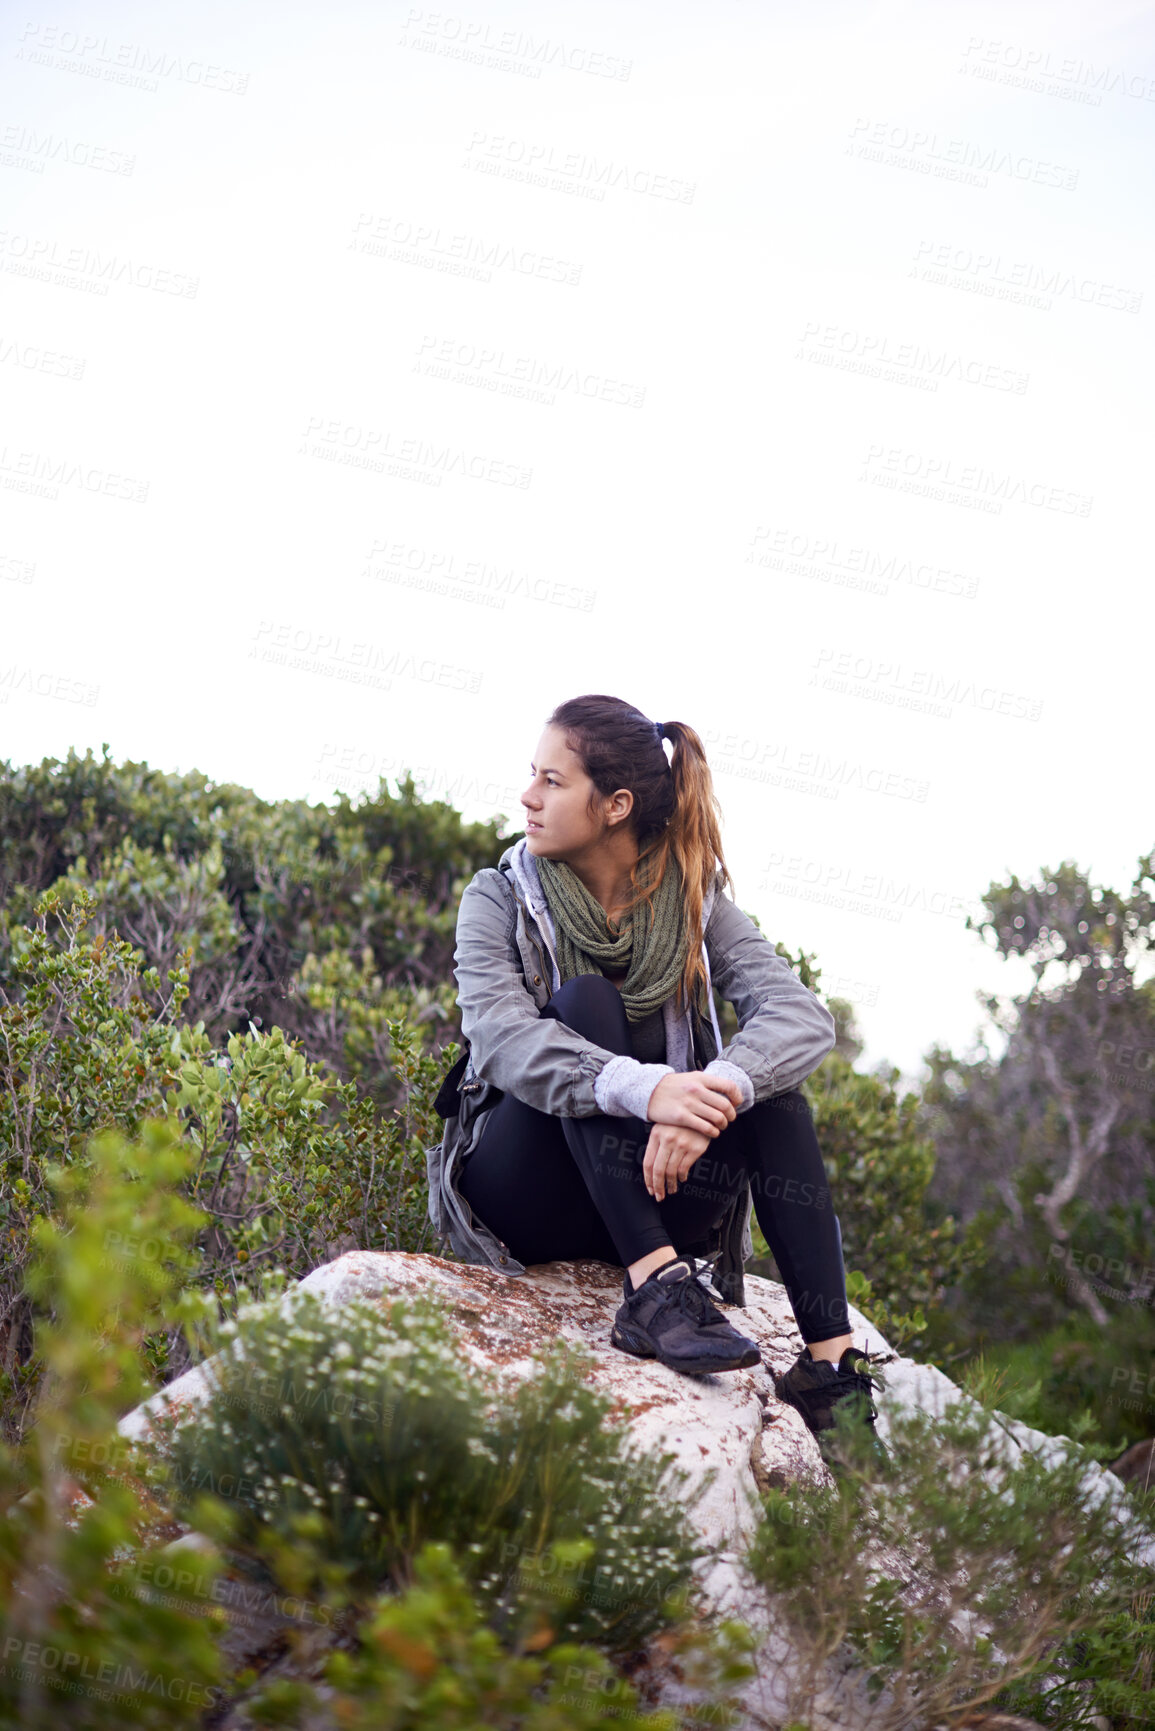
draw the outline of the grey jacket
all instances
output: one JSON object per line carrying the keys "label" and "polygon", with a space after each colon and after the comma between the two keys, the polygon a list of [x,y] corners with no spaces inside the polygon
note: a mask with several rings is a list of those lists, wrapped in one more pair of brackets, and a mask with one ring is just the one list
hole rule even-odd
{"label": "grey jacket", "polygon": [[[470,1047],[458,1116],[447,1120],[441,1142],[427,1150],[429,1219],[459,1258],[520,1277],[526,1268],[474,1213],[458,1188],[458,1174],[480,1139],[485,1112],[505,1092],[555,1117],[585,1116],[600,1112],[646,1118],[646,1103],[662,1074],[699,1068],[690,1012],[679,1016],[672,998],[663,1008],[668,1064],[647,1065],[596,1046],[560,1022],[539,1014],[561,982],[553,924],[534,859],[523,839],[502,854],[498,867],[479,870],[463,893],[458,919],[455,960],[463,1034]],[[734,902],[714,889],[703,907],[703,952],[708,981],[735,1007],[740,1033],[724,1050],[710,992],[714,1056],[703,1067],[739,1083],[744,1111],[756,1102],[793,1089],[816,1068],[835,1043],[834,1019]],[[743,1265],[752,1254],[750,1189],[746,1183],[700,1253],[717,1256],[712,1281],[724,1300],[744,1305]]]}

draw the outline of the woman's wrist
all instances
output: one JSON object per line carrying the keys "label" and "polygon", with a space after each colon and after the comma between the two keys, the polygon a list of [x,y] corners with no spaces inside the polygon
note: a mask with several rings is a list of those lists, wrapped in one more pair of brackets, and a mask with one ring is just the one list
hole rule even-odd
{"label": "woman's wrist", "polygon": [[748,1110],[754,1102],[754,1088],[752,1080],[745,1070],[725,1059],[717,1058],[706,1065],[702,1073],[707,1076],[714,1075],[720,1078],[737,1084],[742,1094],[741,1104],[737,1108],[739,1113]]}
{"label": "woman's wrist", "polygon": [[664,1076],[674,1073],[671,1066],[663,1064],[646,1064],[626,1055],[617,1055],[605,1066],[594,1082],[594,1096],[599,1110],[611,1116],[636,1117],[648,1121],[648,1105],[653,1092]]}

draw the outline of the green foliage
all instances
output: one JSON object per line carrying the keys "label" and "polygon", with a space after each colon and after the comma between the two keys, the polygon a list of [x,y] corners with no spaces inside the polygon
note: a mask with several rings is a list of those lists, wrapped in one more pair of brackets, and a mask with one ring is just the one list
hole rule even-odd
{"label": "green foliage", "polygon": [[153,1531],[157,1510],[116,1430],[117,1419],[148,1390],[139,1347],[150,1332],[177,1321],[200,1215],[177,1194],[192,1156],[165,1124],[145,1123],[136,1144],[112,1133],[94,1141],[90,1161],[46,1174],[59,1199],[59,1216],[37,1222],[28,1285],[49,1316],[37,1334],[48,1377],[34,1438],[21,1451],[0,1454],[0,1718],[33,1731],[135,1725],[165,1727],[196,1725],[214,1701],[221,1667],[213,1617],[191,1618],[156,1596],[123,1588],[161,1554]]}
{"label": "green foliage", "polygon": [[330,804],[262,801],[245,788],[211,782],[201,774],[167,775],[137,763],[114,764],[106,750],[101,760],[75,754],[19,769],[0,762],[0,987],[5,985],[37,898],[55,885],[64,904],[82,887],[92,894],[96,930],[132,939],[147,966],[165,971],[187,943],[193,949],[188,1013],[219,1043],[251,1022],[302,1037],[310,1054],[390,1104],[395,1081],[383,1026],[404,1011],[433,1037],[457,1022],[450,982],[457,905],[463,884],[481,866],[494,863],[502,845],[497,823],[466,824],[448,803],[423,800],[411,778],[355,802],[341,795]]}
{"label": "green foliage", "polygon": [[1155,1593],[1149,1588],[1136,1592],[1129,1604],[1063,1644],[1055,1653],[1047,1676],[1030,1678],[1001,1692],[995,1703],[1001,1709],[1035,1718],[1045,1725],[1061,1727],[1064,1731],[1093,1730],[1107,1718],[1113,1731],[1139,1731],[1155,1722]]}
{"label": "green foliage", "polygon": [[304,1681],[279,1681],[262,1687],[245,1706],[254,1723],[262,1725],[300,1724],[311,1709],[324,1708],[346,1731],[472,1731],[481,1724],[511,1731],[591,1731],[619,1721],[634,1721],[654,1731],[673,1731],[698,1725],[727,1726],[742,1722],[729,1688],[754,1673],[746,1658],[752,1641],[741,1625],[727,1623],[711,1637],[684,1635],[666,1646],[680,1657],[684,1672],[708,1684],[702,1712],[643,1711],[636,1688],[598,1650],[571,1642],[546,1642],[540,1630],[508,1650],[484,1621],[475,1596],[448,1544],[428,1542],[414,1559],[413,1584],[399,1597],[378,1598],[360,1627],[354,1652],[334,1651],[325,1667],[323,1693]]}
{"label": "green foliage", "polygon": [[280,1029],[230,1037],[226,1057],[217,1056],[201,1027],[180,1030],[176,1084],[166,1095],[166,1104],[182,1118],[200,1155],[192,1194],[210,1212],[215,1226],[205,1240],[206,1266],[202,1278],[223,1295],[232,1295],[239,1280],[258,1294],[267,1268],[298,1278],[345,1249],[422,1250],[433,1240],[426,1213],[424,1145],[440,1132],[431,1105],[445,1062],[420,1048],[415,1031],[403,1021],[388,1024],[395,1071],[403,1091],[398,1104],[384,1114],[351,1083],[340,1084],[287,1040]]}
{"label": "green foliage", "polygon": [[[567,1643],[554,1648],[546,1659],[506,1651],[494,1632],[484,1623],[473,1595],[447,1544],[429,1544],[415,1558],[413,1586],[399,1599],[382,1598],[362,1628],[356,1654],[336,1653],[328,1660],[325,1677],[329,1711],[349,1731],[471,1731],[479,1724],[520,1727],[526,1731],[583,1730],[604,1725],[603,1709],[607,1698],[629,1711],[636,1708],[637,1694],[600,1653]],[[248,1708],[256,1724],[299,1724],[302,1710],[318,1701],[317,1691],[305,1683],[266,1686]],[[673,1714],[638,1715],[654,1731],[677,1731]]]}
{"label": "green foliage", "polygon": [[884,1310],[901,1314],[929,1309],[940,1302],[945,1289],[956,1281],[964,1265],[978,1254],[976,1244],[959,1242],[950,1216],[934,1220],[925,1204],[935,1162],[933,1145],[919,1129],[917,1096],[897,1093],[897,1071],[886,1075],[861,1075],[843,1058],[832,1052],[807,1085],[820,1146],[837,1203],[846,1266],[863,1271]]}
{"label": "green foliage", "polygon": [[996,1394],[990,1403],[1044,1432],[1074,1436],[1099,1460],[1114,1460],[1129,1444],[1151,1435],[1155,1404],[1155,1382],[1151,1369],[1155,1333],[1150,1316],[1136,1310],[1120,1316],[1105,1334],[1087,1317],[1075,1316],[1031,1340],[987,1341],[981,1349],[960,1359],[959,1380],[980,1399],[983,1378],[988,1376],[1007,1397]]}
{"label": "green foliage", "polygon": [[239,1542],[254,1547],[265,1529],[314,1546],[321,1566],[336,1563],[357,1589],[411,1585],[417,1554],[426,1542],[446,1542],[457,1552],[494,1628],[515,1638],[549,1618],[557,1638],[594,1641],[612,1651],[629,1650],[682,1616],[691,1594],[691,1569],[696,1556],[670,1455],[636,1454],[621,1431],[603,1424],[609,1401],[585,1385],[582,1358],[559,1344],[546,1352],[536,1374],[511,1391],[471,1369],[442,1315],[430,1301],[346,1304],[336,1313],[302,1292],[289,1307],[244,1315],[243,1349],[236,1324],[228,1324],[211,1403],[174,1432],[170,1443],[174,1482],[186,1502],[227,1482],[236,1488]]}
{"label": "green foliage", "polygon": [[[10,989],[0,993],[0,1229],[4,1250],[0,1280],[0,1386],[7,1434],[15,1435],[36,1385],[41,1360],[32,1351],[32,1314],[24,1283],[35,1223],[48,1215],[53,1205],[49,1171],[83,1160],[86,1140],[96,1129],[116,1127],[131,1138],[147,1116],[164,1114],[163,1093],[171,1078],[177,1018],[187,990],[183,974],[173,971],[164,990],[156,972],[138,973],[128,943],[84,936],[90,910],[83,897],[65,914],[49,895],[13,962]],[[46,933],[50,919],[62,934],[56,943]]]}
{"label": "green foliage", "polygon": [[937,1206],[951,1208],[986,1245],[986,1267],[964,1275],[931,1327],[935,1350],[953,1364],[978,1351],[1025,1383],[1038,1383],[1030,1422],[1091,1440],[1100,1455],[1150,1434],[1155,1401],[1147,1385],[1155,1337],[1152,1272],[1155,1267],[1155,982],[1143,977],[1155,938],[1155,861],[1141,858],[1129,892],[1098,886],[1070,860],[1027,881],[1015,876],[987,888],[983,919],[970,922],[999,953],[1029,971],[1030,989],[1011,999],[986,998],[992,1026],[1003,1038],[996,1056],[985,1037],[968,1059],[935,1047],[929,1054],[922,1123],[935,1139],[938,1160],[932,1191]]}
{"label": "green foliage", "polygon": [[[135,951],[122,939],[88,935],[92,906],[84,895],[65,912],[51,892],[42,901],[0,999],[0,1224],[5,1250],[0,1300],[6,1320],[0,1375],[7,1433],[18,1435],[42,1362],[32,1340],[32,1313],[23,1282],[35,1222],[53,1209],[47,1170],[84,1161],[85,1140],[97,1129],[116,1128],[135,1136],[145,1116],[173,1115],[198,1154],[186,1181],[187,1194],[208,1214],[191,1279],[231,1309],[240,1283],[258,1295],[274,1267],[296,1278],[345,1248],[426,1250],[433,1240],[426,1212],[424,1147],[441,1133],[432,1105],[445,1063],[404,1019],[387,1023],[394,1083],[392,1107],[381,1109],[352,1082],[341,1083],[276,1030],[232,1035],[221,1055],[202,1026],[178,1022],[188,992],[185,967],[170,968],[164,989],[156,970],[140,972]],[[157,1369],[180,1370],[188,1360],[179,1335],[149,1343]]]}
{"label": "green foliage", "polygon": [[846,1290],[849,1304],[861,1312],[882,1334],[895,1351],[903,1352],[907,1344],[924,1335],[927,1329],[927,1319],[920,1307],[909,1313],[899,1312],[874,1295],[872,1283],[857,1269],[846,1270]]}
{"label": "green foliage", "polygon": [[[958,1233],[954,1220],[930,1203],[928,1193],[935,1166],[935,1149],[919,1123],[920,1102],[913,1094],[898,1095],[896,1071],[868,1074],[855,1071],[850,1060],[835,1049],[804,1085],[839,1219],[848,1274],[848,1297],[895,1346],[907,1350],[924,1344],[931,1315],[966,1269],[981,1266],[983,1253],[979,1232]],[[773,1272],[774,1266],[760,1231],[755,1236],[754,1272]],[[853,1024],[843,1008],[844,1040],[853,1046]]]}
{"label": "green foliage", "polygon": [[960,1401],[936,1420],[922,1412],[892,1417],[888,1442],[893,1470],[883,1474],[852,1452],[853,1433],[845,1427],[843,1468],[834,1486],[769,1492],[749,1556],[750,1569],[777,1597],[798,1658],[790,1682],[791,1712],[804,1719],[813,1711],[827,1661],[844,1651],[867,1668],[878,1731],[918,1724],[960,1724],[1012,1689],[1040,1688],[1067,1656],[1127,1638],[1127,1665],[1149,1664],[1149,1637],[1132,1628],[1135,1597],[1149,1595],[1155,1577],[1125,1559],[1142,1538],[1150,1545],[1155,1528],[1138,1510],[1116,1510],[1088,1476],[1085,1455],[1069,1444],[1048,1462],[1016,1451],[996,1417]]}

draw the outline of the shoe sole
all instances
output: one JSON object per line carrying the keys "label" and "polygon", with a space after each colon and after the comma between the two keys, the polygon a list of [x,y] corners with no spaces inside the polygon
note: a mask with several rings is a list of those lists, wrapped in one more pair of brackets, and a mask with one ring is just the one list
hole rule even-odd
{"label": "shoe sole", "polygon": [[669,1367],[686,1374],[702,1375],[742,1368],[749,1368],[761,1362],[761,1353],[756,1345],[748,1348],[728,1362],[711,1359],[694,1360],[690,1359],[676,1361],[664,1356],[649,1336],[639,1330],[614,1324],[610,1339],[615,1347],[636,1357],[657,1360]]}

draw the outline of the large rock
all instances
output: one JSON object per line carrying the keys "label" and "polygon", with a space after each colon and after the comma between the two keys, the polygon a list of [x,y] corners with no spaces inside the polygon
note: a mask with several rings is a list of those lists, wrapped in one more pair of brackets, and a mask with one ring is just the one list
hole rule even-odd
{"label": "large rock", "polygon": [[[784,1681],[790,1662],[789,1645],[774,1629],[771,1608],[739,1563],[744,1543],[757,1518],[759,1489],[829,1479],[816,1444],[797,1411],[776,1399],[772,1378],[790,1366],[802,1345],[784,1288],[747,1274],[745,1309],[728,1313],[760,1345],[763,1363],[751,1369],[695,1378],[622,1353],[609,1344],[610,1327],[623,1295],[621,1271],[592,1260],[534,1265],[524,1278],[511,1279],[488,1269],[419,1254],[354,1252],[316,1269],[298,1288],[338,1307],[357,1297],[410,1294],[440,1295],[471,1361],[517,1379],[532,1373],[534,1351],[559,1338],[584,1345],[594,1360],[590,1380],[613,1401],[610,1417],[625,1422],[639,1447],[668,1449],[689,1476],[689,1496],[713,1470],[713,1479],[688,1516],[716,1555],[700,1581],[708,1602],[721,1613],[741,1618],[760,1631],[759,1673],[744,1693],[751,1726],[780,1724],[786,1712]],[[877,1330],[852,1308],[854,1342],[881,1359],[887,1388],[878,1399],[880,1433],[887,1435],[889,1415],[906,1406],[936,1413],[963,1396],[945,1374],[894,1354]],[[126,1437],[145,1438],[153,1415],[165,1410],[189,1416],[211,1389],[211,1362],[185,1374],[121,1422]],[[813,1727],[867,1725],[872,1717],[858,1673],[834,1669],[823,1713],[812,1716]],[[1061,1444],[1014,1421],[1001,1419],[1009,1456],[1026,1449],[1048,1456]],[[1089,1463],[1087,1471],[1101,1481],[1101,1494],[1118,1499],[1124,1495],[1118,1479]],[[679,1694],[669,1675],[661,1681],[662,1698],[674,1705]]]}
{"label": "large rock", "polygon": [[[688,1377],[653,1361],[639,1360],[614,1348],[608,1339],[614,1316],[622,1300],[622,1272],[594,1260],[534,1265],[525,1278],[512,1279],[485,1268],[422,1254],[353,1252],[315,1270],[295,1290],[313,1293],[336,1307],[358,1297],[434,1294],[444,1299],[471,1361],[517,1379],[532,1373],[534,1352],[560,1337],[587,1347],[597,1363],[591,1381],[613,1401],[609,1418],[625,1421],[640,1447],[667,1447],[690,1476],[689,1492],[714,1468],[716,1479],[694,1508],[694,1520],[707,1542],[733,1552],[749,1528],[758,1488],[828,1477],[815,1441],[798,1413],[775,1397],[772,1378],[791,1364],[802,1345],[783,1287],[747,1275],[747,1309],[728,1313],[762,1348],[762,1366],[705,1377]],[[136,1439],[147,1435],[150,1416],[166,1409],[187,1413],[209,1396],[212,1361],[186,1373],[122,1421],[121,1433]],[[706,1584],[712,1600],[721,1604],[734,1584],[733,1558],[723,1557]],[[854,1311],[855,1342],[866,1337],[870,1352],[890,1353],[878,1333]]]}

